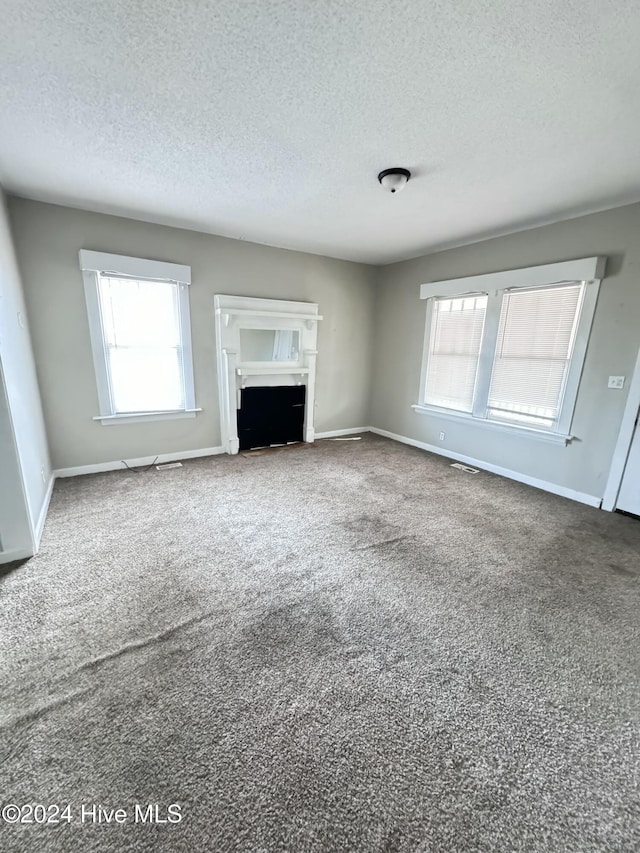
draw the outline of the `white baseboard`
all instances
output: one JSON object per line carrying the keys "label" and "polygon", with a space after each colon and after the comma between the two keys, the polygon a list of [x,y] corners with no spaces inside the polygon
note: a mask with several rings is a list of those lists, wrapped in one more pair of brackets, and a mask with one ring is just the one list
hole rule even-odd
{"label": "white baseboard", "polygon": [[36,550],[38,549],[42,535],[55,482],[55,474],[52,473],[47,486],[47,489],[39,515],[34,530],[34,537]]}
{"label": "white baseboard", "polygon": [[563,497],[568,498],[593,507],[600,508],[601,498],[573,490],[569,488],[508,469],[465,455],[397,434],[371,426],[368,431],[411,446],[473,466]]}
{"label": "white baseboard", "polygon": [[16,549],[11,551],[0,551],[0,564],[3,564],[20,560],[28,559],[34,556],[35,550],[25,549]]}
{"label": "white baseboard", "polygon": [[99,473],[117,470],[126,470],[125,462],[130,467],[139,467],[207,456],[223,454],[225,450],[222,446],[160,454],[130,459],[59,469],[53,472],[55,478],[73,477],[88,474]]}
{"label": "white baseboard", "polygon": [[324,432],[315,433],[315,439],[323,439],[358,434],[368,432],[371,428],[367,426],[363,427],[333,430]]}
{"label": "white baseboard", "polygon": [[14,549],[10,551],[0,551],[0,564],[21,560],[28,559],[34,556],[38,551],[39,546],[46,519],[55,481],[55,475],[52,473],[48,483],[41,507],[35,525],[29,517],[29,519],[32,548],[26,548]]}

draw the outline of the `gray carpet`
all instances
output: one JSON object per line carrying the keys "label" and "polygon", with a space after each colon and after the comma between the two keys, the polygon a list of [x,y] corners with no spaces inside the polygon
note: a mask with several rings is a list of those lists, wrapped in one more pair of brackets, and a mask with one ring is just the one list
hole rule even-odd
{"label": "gray carpet", "polygon": [[[592,509],[483,472],[473,476],[450,468],[448,461],[372,435],[359,442],[327,442],[258,456],[193,460],[169,472],[117,472],[57,482],[40,555],[0,579],[2,800],[6,803],[71,804],[72,822],[0,826],[1,852],[186,851],[634,851],[640,849],[639,755],[640,521]],[[135,804],[158,804],[160,817],[173,802],[181,805],[181,823],[135,823]],[[123,824],[81,823],[82,804],[127,810]]]}

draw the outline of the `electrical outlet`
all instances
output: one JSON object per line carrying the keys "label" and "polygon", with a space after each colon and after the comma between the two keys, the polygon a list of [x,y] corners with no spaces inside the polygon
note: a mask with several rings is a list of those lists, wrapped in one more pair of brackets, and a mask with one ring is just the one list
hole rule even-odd
{"label": "electrical outlet", "polygon": [[445,432],[443,431],[442,430],[439,434],[439,440],[444,441],[445,439]]}
{"label": "electrical outlet", "polygon": [[609,376],[608,381],[608,388],[613,389],[624,389],[625,376]]}

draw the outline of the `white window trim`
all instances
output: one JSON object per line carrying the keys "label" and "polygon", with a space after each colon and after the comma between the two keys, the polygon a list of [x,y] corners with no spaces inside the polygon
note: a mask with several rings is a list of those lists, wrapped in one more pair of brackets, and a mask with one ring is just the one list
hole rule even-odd
{"label": "white window trim", "polygon": [[498,431],[558,444],[566,445],[572,440],[573,436],[549,431],[536,429],[525,425],[512,424],[480,417],[476,417],[471,414],[423,404],[414,404],[410,407],[418,414],[434,416],[448,420],[476,425]]}
{"label": "white window trim", "polygon": [[105,426],[110,426],[125,423],[133,423],[164,420],[169,420],[185,418],[194,418],[198,412],[202,411],[201,407],[192,409],[176,410],[165,411],[131,413],[100,416],[93,417],[93,421],[99,421]]}
{"label": "white window trim", "polygon": [[[190,266],[85,250],[80,250],[79,257],[83,278],[100,413],[92,420],[99,421],[105,426],[181,418],[193,418],[200,409],[195,407],[195,399],[188,288],[191,282]],[[103,273],[111,273],[115,276],[176,283],[179,288],[179,307],[183,360],[183,368],[185,391],[185,408],[173,411],[141,412],[114,414],[111,407],[111,399],[98,292],[99,276]]]}
{"label": "white window trim", "polygon": [[428,299],[432,297],[457,297],[467,293],[486,293],[496,290],[506,290],[527,287],[536,287],[580,281],[593,282],[601,280],[604,276],[606,257],[602,256],[504,271],[462,278],[426,283],[420,286],[420,299]]}
{"label": "white window trim", "polygon": [[[593,257],[576,260],[422,284],[419,297],[427,301],[426,318],[420,379],[419,403],[412,406],[415,412],[488,427],[496,430],[567,445],[572,440],[571,427],[582,372],[601,281],[605,273],[606,257]],[[478,380],[482,386],[475,399],[485,399],[490,379],[499,326],[500,304],[490,310],[491,303],[501,303],[503,293],[507,291],[560,285],[581,282],[585,284],[583,300],[571,361],[564,390],[560,416],[555,430],[545,430],[489,418],[475,407],[472,414],[424,404],[425,398],[430,336],[434,299],[486,294],[488,299],[484,330],[478,365]]]}

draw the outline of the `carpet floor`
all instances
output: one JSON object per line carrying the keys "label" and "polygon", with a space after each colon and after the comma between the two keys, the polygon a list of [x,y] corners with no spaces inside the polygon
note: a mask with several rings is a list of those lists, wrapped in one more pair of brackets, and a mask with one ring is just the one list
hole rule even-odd
{"label": "carpet floor", "polygon": [[329,442],[251,456],[205,458],[168,471],[116,472],[57,481],[40,554],[0,579],[0,752],[2,805],[43,804],[49,810],[7,810],[0,824],[1,853],[244,851],[370,851],[435,853],[441,851],[637,851],[640,847],[639,751],[640,721],[640,521],[590,508],[484,472],[472,475],[451,468],[447,460],[368,434],[361,441]]}

